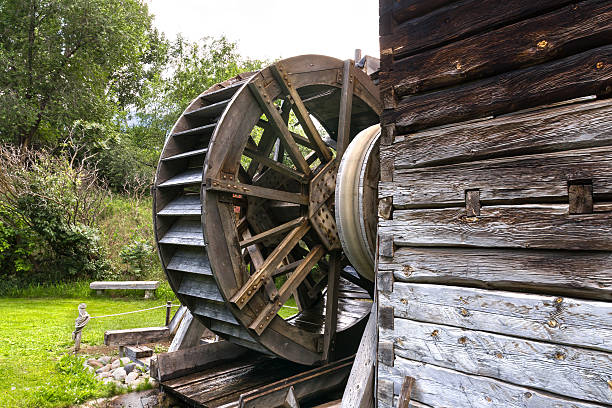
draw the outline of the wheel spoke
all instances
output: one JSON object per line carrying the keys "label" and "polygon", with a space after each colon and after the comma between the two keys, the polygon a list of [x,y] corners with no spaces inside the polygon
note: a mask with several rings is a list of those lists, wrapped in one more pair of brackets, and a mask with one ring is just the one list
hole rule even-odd
{"label": "wheel spoke", "polygon": [[266,329],[278,312],[284,303],[288,300],[291,295],[306,278],[318,260],[322,258],[325,253],[325,249],[322,245],[318,245],[307,255],[283,285],[278,293],[278,297],[274,302],[267,304],[249,327],[260,335]]}
{"label": "wheel spoke", "polygon": [[250,238],[246,238],[242,241],[239,244],[242,249],[246,247],[262,241],[273,236],[283,233],[303,223],[306,219],[305,217],[301,217],[296,219],[280,225],[251,237]]}
{"label": "wheel spoke", "polygon": [[301,153],[289,130],[288,126],[286,125],[276,107],[265,92],[263,86],[260,81],[257,81],[249,83],[249,88],[263,110],[269,121],[281,137],[281,139],[289,155],[297,168],[307,175],[310,173],[310,168]]}
{"label": "wheel spoke", "polygon": [[351,122],[352,104],[354,85],[354,79],[352,63],[350,60],[345,60],[343,68],[343,81],[341,95],[338,130],[336,156],[339,161],[350,142],[350,130]]}
{"label": "wheel spoke", "polygon": [[240,288],[230,301],[241,310],[255,294],[259,288],[263,285],[265,281],[272,281],[271,276],[285,256],[286,257],[302,238],[310,229],[310,225],[305,221],[290,232],[267,258],[259,269],[253,273],[245,285]]}
{"label": "wheel spoke", "polygon": [[[290,132],[293,137],[294,140],[297,144],[310,149],[312,150],[313,146],[308,139],[294,132]],[[269,122],[260,119],[256,125],[264,129],[270,129],[271,124],[270,126]],[[284,115],[284,112],[280,115]]]}
{"label": "wheel spoke", "polygon": [[209,178],[206,181],[206,191],[214,191],[227,192],[242,195],[253,196],[266,199],[286,202],[304,205],[308,205],[308,197],[303,194],[284,191],[236,182]]}
{"label": "wheel spoke", "polygon": [[262,155],[257,151],[247,146],[245,149],[243,154],[255,160],[259,163],[268,167],[286,176],[296,180],[301,183],[305,183],[308,182],[308,178],[302,173],[300,173],[284,165],[279,162]]}
{"label": "wheel spoke", "polygon": [[279,63],[278,65],[271,66],[271,70],[284,92],[288,94],[293,100],[294,108],[294,112],[306,135],[313,146],[313,150],[315,150],[323,162],[328,162],[333,158],[330,150],[325,144],[311,118],[309,113],[297,91],[290,80],[286,71]]}

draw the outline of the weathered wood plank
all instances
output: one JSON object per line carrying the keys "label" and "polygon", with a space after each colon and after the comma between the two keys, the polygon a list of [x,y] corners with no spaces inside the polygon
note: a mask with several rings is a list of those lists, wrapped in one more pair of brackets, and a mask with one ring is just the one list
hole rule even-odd
{"label": "weathered wood plank", "polygon": [[142,328],[119,330],[110,330],[105,332],[104,337],[104,343],[108,346],[119,346],[150,343],[162,341],[169,339],[170,333],[168,327],[150,327],[146,328]]}
{"label": "weathered wood plank", "polygon": [[399,97],[477,79],[568,56],[577,51],[604,45],[610,42],[612,35],[612,6],[608,0],[591,0],[569,5],[554,12],[537,16],[502,28],[455,42],[437,49],[414,55],[396,62],[389,73],[381,73],[381,89],[393,87],[395,94]]}
{"label": "weathered wood plank", "polygon": [[165,244],[183,245],[203,247],[205,246],[203,237],[202,226],[199,220],[193,219],[181,218],[175,222],[159,241],[160,243]]}
{"label": "weathered wood plank", "polygon": [[90,283],[90,289],[96,290],[105,289],[123,289],[128,290],[132,289],[136,290],[140,289],[151,290],[155,290],[159,285],[159,281],[96,281]]}
{"label": "weathered wood plank", "polygon": [[157,374],[156,378],[161,381],[165,381],[183,376],[197,371],[214,363],[219,363],[224,361],[238,358],[247,353],[247,349],[225,341],[203,344],[187,349],[166,353],[162,353],[157,356],[157,372],[152,371],[152,375]]}
{"label": "weathered wood plank", "polygon": [[380,41],[380,49],[392,48],[394,57],[399,58],[426,49],[433,48],[438,45],[463,38],[488,29],[510,24],[537,14],[542,14],[548,10],[563,6],[570,1],[548,0],[541,0],[536,2],[525,0],[516,0],[512,2],[501,2],[494,0],[473,0],[457,2],[426,15],[421,18],[406,21],[396,27],[393,34],[381,36]]}
{"label": "weathered wood plank", "polygon": [[612,144],[612,101],[608,99],[584,103],[548,108],[533,112],[519,112],[484,121],[466,123],[446,128],[420,132],[408,135],[396,136],[396,142],[393,146],[395,169],[404,169],[437,165],[456,162],[480,160],[488,158],[527,154],[534,154]]}
{"label": "weathered wood plank", "polygon": [[172,352],[194,347],[200,345],[200,339],[206,334],[213,335],[198,319],[194,317],[190,311],[186,311],[186,315],[182,320],[176,333],[173,338],[167,352]]}
{"label": "weathered wood plank", "polygon": [[371,313],[359,346],[342,398],[341,408],[367,408],[374,407],[374,385],[377,339],[376,316],[377,315],[376,304],[373,304]]}
{"label": "weathered wood plank", "polygon": [[208,257],[204,249],[189,247],[184,247],[176,250],[166,268],[171,270],[178,271],[208,275],[212,276],[212,272],[208,258]]}
{"label": "weathered wood plank", "polygon": [[206,189],[213,191],[229,192],[229,193],[246,195],[263,198],[270,200],[275,200],[299,204],[304,205],[308,205],[308,197],[302,194],[289,192],[282,190],[267,188],[255,185],[245,184],[234,181],[226,181],[215,179],[206,179]]}
{"label": "weathered wood plank", "polygon": [[403,358],[398,356],[394,367],[380,367],[378,375],[380,380],[394,382],[397,394],[401,385],[401,378],[408,375],[415,378],[415,383],[412,394],[412,399],[428,406],[443,407],[459,407],[482,408],[500,407],[509,408],[603,408],[604,405],[590,403],[515,385],[487,377],[472,375]]}
{"label": "weathered wood plank", "polygon": [[390,11],[394,19],[397,23],[401,23],[407,20],[422,16],[435,10],[451,3],[457,0],[397,0],[393,2]]}
{"label": "weathered wood plank", "polygon": [[612,303],[563,297],[478,289],[462,287],[396,282],[392,293],[387,295],[381,293],[381,307],[387,307],[393,310],[395,317],[470,329],[478,330],[574,346],[585,347],[612,352]]}
{"label": "weathered wood plank", "polygon": [[158,187],[172,187],[184,185],[196,184],[200,184],[202,181],[202,168],[197,168],[195,169],[189,169],[184,172],[172,177],[169,179],[159,184]]}
{"label": "weathered wood plank", "polygon": [[549,103],[595,94],[602,95],[612,92],[612,46],[605,46],[551,62],[530,67],[467,83],[451,88],[403,98],[398,104],[396,109],[383,113],[383,124],[395,123],[397,133],[403,133],[434,126],[487,116],[505,113]]}
{"label": "weathered wood plank", "polygon": [[515,203],[519,200],[550,202],[552,198],[568,202],[568,183],[574,180],[592,179],[593,191],[594,196],[612,194],[612,146],[601,147],[487,160],[415,169],[395,170],[393,185],[383,184],[381,190],[384,196],[393,195],[394,208],[406,208],[428,206],[433,204],[456,205],[464,205],[467,190],[480,189],[480,200],[483,205],[492,202],[501,204],[505,201]]}
{"label": "weathered wood plank", "polygon": [[158,215],[165,216],[197,216],[201,215],[201,203],[199,195],[181,195],[166,205],[162,210],[158,212]]}
{"label": "weathered wood plank", "polygon": [[219,302],[225,302],[221,295],[213,277],[205,275],[186,275],[182,280],[177,292],[180,294],[211,300]]}
{"label": "weathered wood plank", "polygon": [[389,340],[394,342],[395,355],[408,359],[419,361],[472,374],[492,377],[518,385],[537,388],[554,393],[561,393],[570,397],[596,402],[610,403],[612,395],[608,382],[612,377],[612,355],[605,352],[546,343],[479,331],[461,329],[438,324],[423,323],[402,319],[395,319],[396,331],[379,330],[380,341]]}
{"label": "weathered wood plank", "polygon": [[393,259],[380,257],[378,261],[379,275],[392,271],[395,281],[431,283],[459,284],[486,287],[517,289],[521,288],[565,294],[578,293],[583,296],[612,300],[612,252],[580,251],[549,251],[516,249],[454,248],[401,247],[396,250]]}
{"label": "weathered wood plank", "polygon": [[379,234],[394,235],[394,245],[403,246],[468,246],[576,250],[612,250],[611,213],[600,213],[577,215],[568,215],[568,205],[526,205],[513,207],[495,206],[482,208],[480,217],[465,217],[465,209],[398,210],[394,214],[394,220],[379,222]]}

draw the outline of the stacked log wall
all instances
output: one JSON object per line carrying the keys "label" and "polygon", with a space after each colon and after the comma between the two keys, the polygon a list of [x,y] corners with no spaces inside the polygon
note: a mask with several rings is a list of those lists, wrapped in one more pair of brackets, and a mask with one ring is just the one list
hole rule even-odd
{"label": "stacked log wall", "polygon": [[377,267],[378,325],[377,401],[380,408],[396,407],[406,377],[414,378],[410,399],[413,407],[612,407],[612,98],[612,1],[515,0],[380,0],[381,96],[383,101]]}

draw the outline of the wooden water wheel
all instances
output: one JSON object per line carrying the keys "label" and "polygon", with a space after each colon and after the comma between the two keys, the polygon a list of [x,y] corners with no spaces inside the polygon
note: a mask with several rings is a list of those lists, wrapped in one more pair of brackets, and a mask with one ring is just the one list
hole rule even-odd
{"label": "wooden water wheel", "polygon": [[[168,137],[161,157],[155,182],[154,206],[156,237],[162,262],[172,287],[183,304],[212,331],[235,343],[304,364],[314,364],[354,353],[371,307],[372,282],[356,274],[343,250],[336,223],[336,178],[341,159],[354,135],[379,122],[380,106],[377,88],[366,74],[354,67],[352,62],[320,56],[307,55],[284,60],[255,73],[245,74],[216,85],[196,98],[179,119]],[[295,303],[296,315],[283,319],[278,313],[287,302]],[[366,179],[376,177],[378,172],[369,170]]]}

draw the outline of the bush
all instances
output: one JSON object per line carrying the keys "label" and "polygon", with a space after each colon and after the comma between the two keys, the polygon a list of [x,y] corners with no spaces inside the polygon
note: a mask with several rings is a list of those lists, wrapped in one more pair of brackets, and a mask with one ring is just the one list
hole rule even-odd
{"label": "bush", "polygon": [[95,172],[83,162],[75,162],[75,156],[64,153],[54,155],[47,151],[31,152],[22,152],[6,146],[0,146],[0,166],[4,169],[0,176],[0,276],[6,281],[18,285],[41,282],[54,282],[87,278],[94,278],[108,270],[110,266],[100,242],[100,233],[94,226],[103,208],[107,193],[98,183]]}
{"label": "bush", "polygon": [[145,240],[139,239],[125,246],[120,253],[120,257],[127,266],[127,270],[126,271],[127,275],[134,279],[138,280],[144,276],[145,268],[151,267],[152,261],[153,247],[147,242]]}

